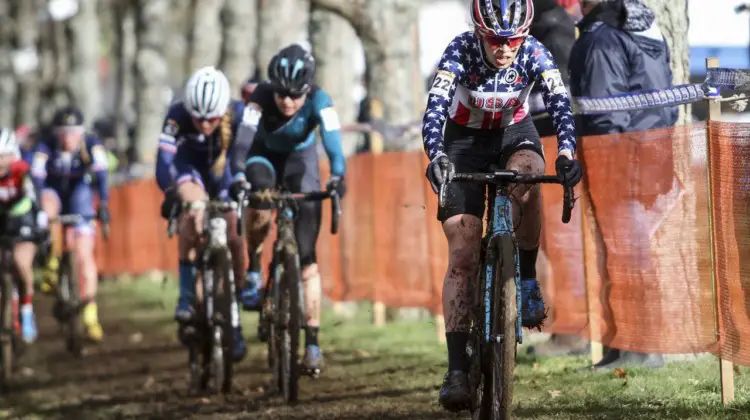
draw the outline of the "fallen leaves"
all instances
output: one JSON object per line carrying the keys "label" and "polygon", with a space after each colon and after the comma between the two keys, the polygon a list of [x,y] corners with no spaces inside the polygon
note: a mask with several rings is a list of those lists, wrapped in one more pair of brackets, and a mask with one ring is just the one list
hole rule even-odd
{"label": "fallen leaves", "polygon": [[129,338],[129,342],[132,344],[137,344],[142,342],[143,340],[143,334],[139,332],[138,332],[131,334]]}
{"label": "fallen leaves", "polygon": [[623,387],[628,385],[628,379],[627,381],[628,372],[624,369],[620,368],[616,368],[614,371],[615,377],[619,378],[624,380],[622,384]]}
{"label": "fallen leaves", "polygon": [[368,358],[370,357],[370,353],[367,352],[367,351],[359,349],[357,349],[352,352],[352,356],[356,358]]}

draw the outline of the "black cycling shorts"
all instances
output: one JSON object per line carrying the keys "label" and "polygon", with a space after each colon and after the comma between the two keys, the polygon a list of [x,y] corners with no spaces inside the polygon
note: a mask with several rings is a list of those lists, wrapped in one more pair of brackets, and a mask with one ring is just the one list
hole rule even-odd
{"label": "black cycling shorts", "polygon": [[[269,150],[263,143],[262,139],[256,139],[250,151],[245,172],[247,181],[251,184],[251,191],[260,191],[278,186],[283,186],[291,192],[306,192],[319,191],[321,187],[316,143],[300,150],[289,153],[279,153]],[[299,202],[295,222],[295,234],[298,245],[300,261],[302,267],[316,262],[316,243],[320,229],[322,210],[321,202]],[[258,209],[269,209],[268,204],[250,201],[250,207]]]}
{"label": "black cycling shorts", "polygon": [[12,216],[8,213],[0,214],[0,226],[2,226],[3,234],[16,239],[17,242],[36,242],[38,238],[36,218],[36,214],[33,210],[17,216]]}
{"label": "black cycling shorts", "polygon": [[[501,168],[505,168],[511,156],[521,150],[532,150],[544,158],[544,153],[540,138],[531,117],[527,117],[520,122],[510,126],[493,130],[473,129],[462,126],[448,119],[445,126],[444,139],[444,150],[449,159],[453,163],[456,172],[485,172],[489,170],[491,165],[497,165]],[[481,219],[484,215],[486,199],[486,186],[477,183],[467,182],[453,182],[446,185],[443,209],[438,211],[438,220],[442,222],[453,216],[463,214],[471,214]]]}

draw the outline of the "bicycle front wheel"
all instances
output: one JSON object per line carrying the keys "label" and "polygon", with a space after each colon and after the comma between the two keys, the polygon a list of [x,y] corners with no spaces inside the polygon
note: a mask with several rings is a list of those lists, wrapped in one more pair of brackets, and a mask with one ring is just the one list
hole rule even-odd
{"label": "bicycle front wheel", "polygon": [[0,288],[2,307],[0,314],[2,318],[1,326],[3,331],[0,337],[2,362],[0,378],[0,388],[3,392],[7,390],[7,379],[11,376],[13,365],[13,350],[12,346],[14,333],[13,324],[14,317],[12,307],[13,276],[8,270],[2,274],[2,284]]}
{"label": "bicycle front wheel", "polygon": [[299,364],[298,364],[301,323],[300,301],[301,293],[300,289],[301,283],[301,275],[298,255],[287,252],[283,259],[283,271],[279,316],[281,323],[281,327],[279,331],[279,348],[280,356],[279,377],[281,381],[281,387],[285,402],[293,402],[297,400],[298,394]]}
{"label": "bicycle front wheel", "polygon": [[517,272],[515,240],[510,236],[499,238],[497,243],[499,258],[496,267],[496,275],[494,285],[492,316],[492,335],[495,339],[490,345],[490,365],[484,380],[491,382],[484,389],[491,389],[491,398],[484,401],[492,405],[487,409],[492,420],[510,420],[512,412],[513,386],[513,377],[517,347],[518,293],[516,279]]}
{"label": "bicycle front wheel", "polygon": [[66,344],[67,348],[74,356],[78,357],[82,356],[83,344],[83,328],[80,317],[82,309],[81,300],[78,267],[75,252],[67,252],[62,256],[60,275],[60,296],[57,298],[61,301],[63,309],[67,316],[67,331]]}
{"label": "bicycle front wheel", "polygon": [[216,252],[212,258],[213,294],[213,304],[214,311],[212,315],[211,330],[212,338],[212,368],[217,390],[220,389],[222,393],[230,392],[232,383],[233,365],[232,353],[233,349],[232,312],[232,305],[235,298],[231,268],[231,261],[227,252]]}

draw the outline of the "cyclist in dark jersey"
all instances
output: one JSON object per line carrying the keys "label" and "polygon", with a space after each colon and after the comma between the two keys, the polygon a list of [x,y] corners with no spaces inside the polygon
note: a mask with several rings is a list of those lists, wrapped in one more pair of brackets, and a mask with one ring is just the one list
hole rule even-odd
{"label": "cyclist in dark jersey", "polygon": [[[82,319],[88,338],[96,343],[103,340],[103,331],[99,320],[96,298],[98,286],[98,273],[95,255],[96,229],[92,219],[97,219],[102,223],[109,223],[108,200],[109,196],[108,183],[108,164],[105,150],[98,137],[86,132],[84,126],[84,117],[80,109],[73,106],[67,106],[57,111],[53,118],[49,137],[38,141],[32,161],[31,170],[32,178],[40,195],[40,205],[51,218],[61,215],[74,214],[84,217],[82,221],[73,227],[70,243],[76,254],[76,258],[82,278],[81,291],[82,298],[87,302],[82,311]],[[51,255],[44,269],[51,275],[59,265],[59,256]],[[94,195],[98,195],[98,206],[94,206]],[[48,275],[48,279],[57,280],[56,276]]]}
{"label": "cyclist in dark jersey", "polygon": [[[470,10],[475,30],[458,35],[445,50],[429,92],[428,103],[422,126],[425,150],[431,160],[426,174],[435,192],[455,172],[486,172],[491,164],[540,176],[545,170],[543,147],[529,113],[527,98],[535,83],[541,84],[545,104],[554,124],[558,139],[557,173],[565,175],[572,186],[581,178],[581,167],[574,158],[576,138],[571,104],[560,73],[549,51],[528,33],[534,16],[531,0],[473,0]],[[465,351],[470,319],[470,303],[469,282],[476,280],[485,206],[485,189],[478,184],[458,182],[447,184],[444,207],[438,215],[449,243],[449,265],[445,279],[443,293],[449,365],[439,397],[440,405],[449,410],[458,411],[467,407],[469,402],[468,372],[469,361]],[[524,327],[539,327],[546,316],[544,305],[535,270],[541,224],[540,187],[519,185],[512,189],[514,219],[518,227],[516,231],[522,282],[522,317]]]}
{"label": "cyclist in dark jersey", "polygon": [[[241,126],[231,157],[234,186],[241,188],[243,183],[249,182],[253,191],[262,191],[283,184],[293,192],[318,191],[321,187],[315,129],[320,129],[322,144],[330,162],[331,174],[326,188],[344,193],[343,180],[346,162],[342,151],[339,120],[330,97],[325,91],[313,84],[315,64],[312,54],[295,44],[282,49],[272,58],[268,68],[270,81],[259,84],[250,96],[246,111],[250,124]],[[321,222],[321,202],[301,202],[298,207],[295,235],[298,243],[307,319],[305,327],[306,347],[303,363],[309,372],[317,374],[323,367],[323,357],[318,342],[322,293],[315,248]],[[243,304],[248,309],[256,309],[260,301],[260,289],[262,281],[260,262],[263,242],[269,231],[272,213],[267,205],[252,203],[253,207],[248,213],[246,229],[250,259],[247,287],[243,292]]]}
{"label": "cyclist in dark jersey", "polygon": [[[186,84],[184,100],[175,102],[169,107],[160,136],[156,170],[157,183],[166,196],[162,206],[162,217],[168,218],[170,210],[175,203],[211,199],[227,199],[231,180],[228,155],[239,126],[243,123],[244,103],[231,99],[229,82],[224,74],[213,67],[209,66],[195,71]],[[193,322],[196,293],[196,268],[190,252],[199,246],[203,209],[196,209],[181,213],[178,241],[179,251],[179,295],[174,317],[181,324]],[[232,253],[234,279],[238,287],[242,287],[245,261],[241,238],[236,230],[237,212],[226,212],[228,244]],[[239,321],[238,308],[233,304],[233,310],[238,316],[233,318],[233,360],[240,361],[246,355],[246,346]]]}

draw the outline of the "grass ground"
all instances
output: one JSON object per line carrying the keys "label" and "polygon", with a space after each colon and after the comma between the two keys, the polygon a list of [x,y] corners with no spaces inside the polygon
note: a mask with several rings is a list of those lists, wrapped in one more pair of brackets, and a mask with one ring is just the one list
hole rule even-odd
{"label": "grass ground", "polygon": [[[453,419],[469,417],[442,412],[436,402],[440,382],[446,366],[444,346],[435,342],[434,326],[426,322],[396,322],[381,330],[370,326],[370,315],[365,309],[352,319],[341,319],[327,313],[320,338],[330,366],[319,380],[302,380],[300,403],[288,408],[276,397],[264,395],[270,377],[265,366],[265,348],[253,339],[247,359],[237,367],[236,392],[228,397],[189,397],[186,393],[186,356],[175,336],[174,324],[170,319],[176,290],[146,280],[127,284],[103,283],[99,307],[107,338],[101,346],[89,348],[84,360],[74,360],[64,352],[57,327],[49,315],[50,302],[42,298],[37,309],[42,334],[39,341],[25,355],[12,384],[13,390],[0,405],[0,418],[50,419],[54,418],[101,419],[155,418],[272,419]],[[580,370],[588,361],[584,358],[535,359],[520,350],[516,378],[515,419],[750,419],[750,376],[743,367],[736,377],[737,403],[725,408],[720,402],[717,360],[672,364],[657,370],[631,369],[617,373]],[[244,314],[245,332],[254,337],[256,314]]]}

